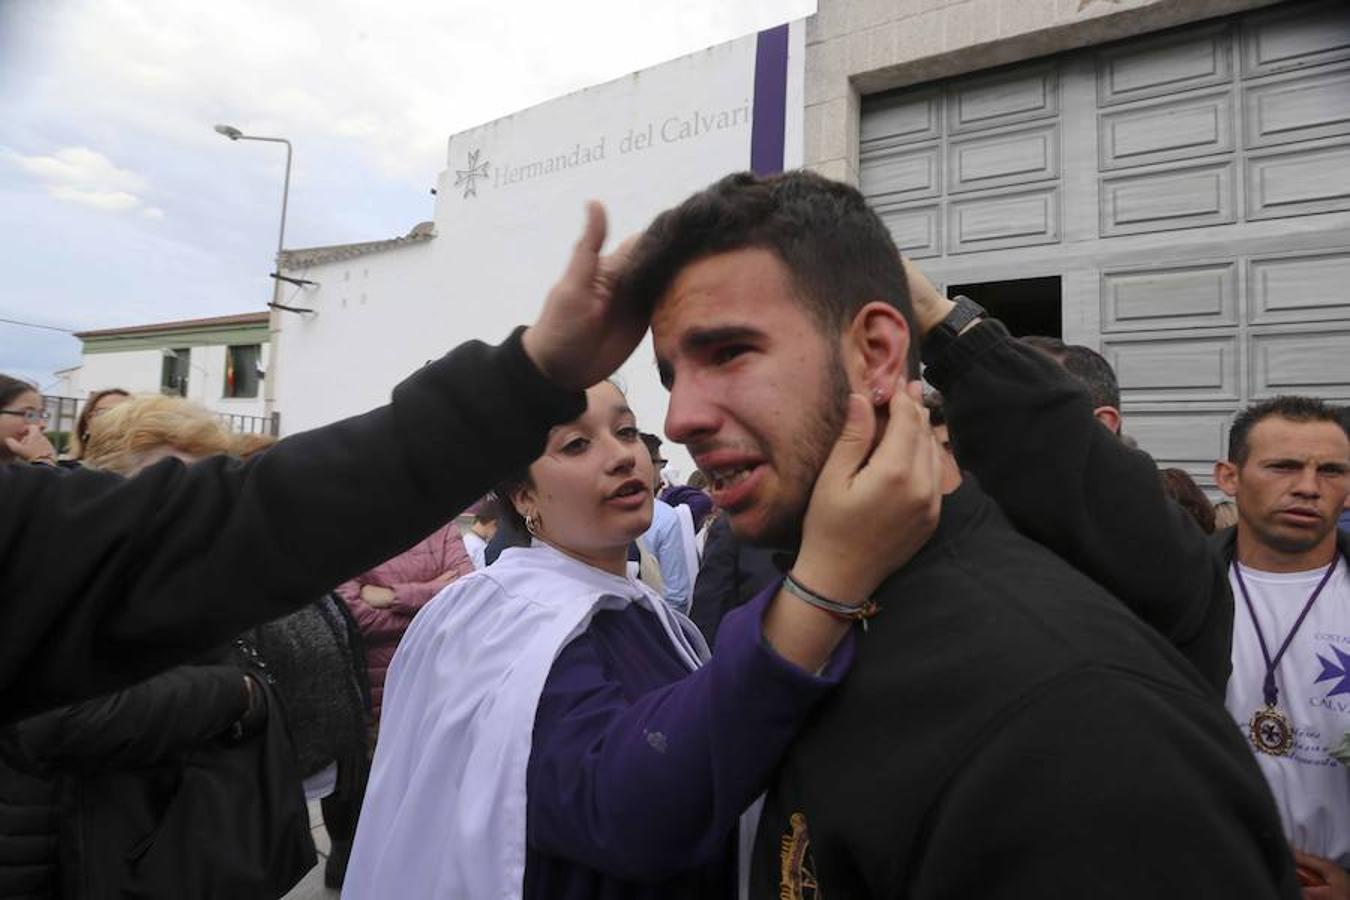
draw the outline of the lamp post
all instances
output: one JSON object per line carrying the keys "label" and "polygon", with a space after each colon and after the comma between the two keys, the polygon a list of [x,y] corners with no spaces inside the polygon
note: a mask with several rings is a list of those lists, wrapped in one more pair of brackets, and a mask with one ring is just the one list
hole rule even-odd
{"label": "lamp post", "polygon": [[273,296],[269,308],[269,353],[267,375],[264,379],[264,416],[275,423],[275,392],[280,324],[278,305],[281,301],[281,266],[287,210],[292,157],[292,144],[287,138],[247,135],[231,125],[217,124],[213,130],[233,141],[248,140],[285,144],[286,150],[286,161],[280,222],[275,263]]}

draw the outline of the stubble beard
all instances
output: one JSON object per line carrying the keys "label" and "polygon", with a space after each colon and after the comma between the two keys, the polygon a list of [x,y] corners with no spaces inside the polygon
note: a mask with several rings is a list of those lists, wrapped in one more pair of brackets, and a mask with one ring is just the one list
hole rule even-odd
{"label": "stubble beard", "polygon": [[781,492],[769,501],[763,525],[755,534],[737,534],[748,543],[795,553],[801,543],[802,523],[821,470],[839,437],[846,419],[851,387],[838,349],[834,348],[826,364],[824,394],[786,452],[782,465],[778,467],[781,480]]}
{"label": "stubble beard", "polygon": [[1317,548],[1337,526],[1334,518],[1314,534],[1303,533],[1295,531],[1291,533],[1275,526],[1253,529],[1260,543],[1281,554],[1295,556],[1307,553]]}

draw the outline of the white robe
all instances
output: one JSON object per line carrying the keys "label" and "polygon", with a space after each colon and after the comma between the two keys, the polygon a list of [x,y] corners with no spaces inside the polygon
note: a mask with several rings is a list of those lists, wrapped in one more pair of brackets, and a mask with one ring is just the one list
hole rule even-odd
{"label": "white robe", "polygon": [[344,900],[387,898],[444,898],[458,900],[513,900],[522,896],[526,848],[526,774],[538,702],[551,667],[564,646],[586,630],[594,613],[638,603],[657,616],[678,656],[693,670],[708,658],[708,649],[697,629],[639,582],[605,573],[539,543],[532,547],[506,550],[493,566],[456,581],[421,610],[402,640],[387,675],[378,745],[343,890]]}

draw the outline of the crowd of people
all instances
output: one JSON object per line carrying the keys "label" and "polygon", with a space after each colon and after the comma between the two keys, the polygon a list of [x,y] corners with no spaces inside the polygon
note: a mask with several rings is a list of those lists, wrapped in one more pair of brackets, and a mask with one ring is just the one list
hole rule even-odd
{"label": "crowd of people", "polygon": [[[381,410],[281,440],[231,434],[213,414],[183,399],[101,390],[85,402],[69,458],[57,459],[36,387],[0,378],[0,897],[281,897],[317,862],[305,802],[319,799],[332,843],[324,880],[352,898],[1282,897],[1350,899],[1350,415],[1316,398],[1277,396],[1237,410],[1213,483],[1228,499],[1216,506],[1185,470],[1160,466],[1133,442],[1114,371],[1100,353],[1047,336],[1015,337],[970,299],[944,297],[897,248],[856,189],[799,173],[729,176],[670,210],[606,257],[604,210],[591,204],[583,234],[536,322],[496,347],[470,342],[408,378]],[[611,374],[650,329],[669,403],[662,429],[698,466],[686,485],[667,483],[661,438],[643,429]]]}

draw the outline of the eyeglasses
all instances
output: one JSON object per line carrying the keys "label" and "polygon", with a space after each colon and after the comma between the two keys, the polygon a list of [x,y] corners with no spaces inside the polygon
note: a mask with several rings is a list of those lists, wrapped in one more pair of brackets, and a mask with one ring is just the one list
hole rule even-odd
{"label": "eyeglasses", "polygon": [[23,417],[27,424],[47,423],[51,421],[52,416],[49,410],[43,409],[26,409],[24,410],[0,410],[0,414],[19,416]]}

